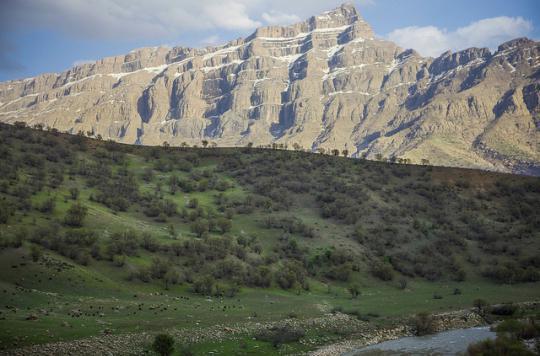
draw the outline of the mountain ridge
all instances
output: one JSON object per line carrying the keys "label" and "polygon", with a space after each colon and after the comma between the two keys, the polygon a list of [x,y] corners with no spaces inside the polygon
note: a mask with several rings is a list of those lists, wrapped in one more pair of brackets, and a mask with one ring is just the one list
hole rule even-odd
{"label": "mountain ridge", "polygon": [[391,42],[376,38],[371,28],[352,5],[346,4],[291,26],[271,26],[259,28],[248,37],[231,41],[222,46],[199,49],[180,47],[155,47],[138,49],[124,56],[108,57],[91,64],[77,66],[59,74],[46,74],[23,80],[0,83],[0,122],[24,121],[31,125],[39,124],[74,133],[80,132],[126,143],[159,145],[166,141],[170,145],[199,144],[205,139],[220,146],[267,145],[274,144],[317,151],[346,150],[354,157],[404,159],[416,162],[530,174],[539,174],[540,156],[538,146],[540,70],[540,43],[523,38],[505,42],[493,54],[488,48],[471,48],[453,53],[447,51],[437,58],[423,57],[413,50],[404,50]]}

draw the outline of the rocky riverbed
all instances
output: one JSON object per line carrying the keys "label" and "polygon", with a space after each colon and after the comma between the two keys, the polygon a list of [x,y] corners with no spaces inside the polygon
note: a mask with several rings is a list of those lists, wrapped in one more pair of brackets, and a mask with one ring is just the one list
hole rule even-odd
{"label": "rocky riverbed", "polygon": [[[340,355],[363,347],[380,343],[385,341],[397,339],[410,336],[414,336],[414,329],[411,322],[400,321],[394,327],[378,328],[372,328],[366,333],[358,333],[340,342],[322,347],[310,353],[311,356],[329,356]],[[456,329],[463,329],[488,325],[488,322],[474,309],[465,309],[463,310],[442,313],[433,315],[434,321],[434,332],[441,332]],[[514,303],[522,308],[531,309],[536,309],[540,307],[540,302],[532,301],[533,302]]]}
{"label": "rocky riverbed", "polygon": [[[401,323],[391,327],[387,327],[372,329],[364,333],[356,334],[351,338],[335,344],[325,346],[310,353],[313,356],[322,356],[339,355],[362,347],[380,343],[386,341],[414,335],[414,327],[409,323]],[[435,327],[435,331],[439,332],[453,329],[466,328],[486,325],[486,321],[477,313],[473,310],[462,310],[458,311],[444,313],[433,315]]]}

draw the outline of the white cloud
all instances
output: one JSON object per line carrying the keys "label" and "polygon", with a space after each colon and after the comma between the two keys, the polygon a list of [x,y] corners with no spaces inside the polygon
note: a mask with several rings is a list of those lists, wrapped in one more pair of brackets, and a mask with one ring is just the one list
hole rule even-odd
{"label": "white cloud", "polygon": [[509,17],[504,16],[500,17],[489,18],[476,21],[464,27],[460,27],[454,31],[450,31],[432,26],[420,27],[413,26],[397,29],[388,34],[387,38],[406,48],[413,48],[423,55],[436,56],[449,49],[454,51],[472,47],[487,47],[493,50],[502,42],[518,37],[526,36],[532,32],[533,28],[532,22],[526,20],[521,17]]}
{"label": "white cloud", "polygon": [[301,21],[300,17],[294,14],[288,14],[280,12],[275,10],[271,10],[271,11],[262,13],[262,17],[265,22],[271,25],[284,25],[293,23]]}
{"label": "white cloud", "polygon": [[260,25],[248,12],[250,8],[246,5],[250,0],[135,0],[39,0],[0,0],[8,2],[2,6],[0,18],[5,26],[12,28],[19,26],[27,26],[44,27],[62,31],[71,35],[85,38],[110,39],[132,39],[170,37],[177,36],[185,32],[215,29],[240,30],[253,29]]}
{"label": "white cloud", "polygon": [[[136,40],[146,39],[175,38],[186,35],[196,36],[202,31],[222,30],[237,31],[239,35],[248,35],[250,31],[261,25],[292,23],[338,6],[345,0],[271,0],[112,0],[0,0],[0,31],[11,30],[15,28],[45,28],[63,32],[72,36],[82,38]],[[355,5],[371,5],[375,0],[354,0]]]}
{"label": "white cloud", "polygon": [[247,13],[245,4],[233,1],[225,1],[208,4],[204,7],[204,14],[206,14],[208,19],[212,23],[218,28],[231,29],[252,29],[262,25],[260,22],[251,19]]}
{"label": "white cloud", "polygon": [[201,40],[200,43],[203,46],[214,46],[220,43],[220,37],[217,35],[212,35]]}

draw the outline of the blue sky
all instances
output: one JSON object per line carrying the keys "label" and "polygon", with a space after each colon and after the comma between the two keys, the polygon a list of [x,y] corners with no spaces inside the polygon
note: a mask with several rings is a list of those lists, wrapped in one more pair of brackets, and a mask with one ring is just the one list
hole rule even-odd
{"label": "blue sky", "polygon": [[[324,0],[133,0],[0,0],[0,81],[28,77],[47,72],[61,72],[76,63],[126,53],[135,48],[160,45],[201,47],[207,45],[220,44],[232,39],[249,35],[256,26],[291,23],[337,6],[344,1]],[[540,39],[540,0],[355,0],[355,4],[365,19],[371,24],[378,36],[393,40],[404,47],[418,49],[422,54],[435,56],[447,49],[457,50],[473,46],[485,46],[493,49],[502,41],[521,36]]]}

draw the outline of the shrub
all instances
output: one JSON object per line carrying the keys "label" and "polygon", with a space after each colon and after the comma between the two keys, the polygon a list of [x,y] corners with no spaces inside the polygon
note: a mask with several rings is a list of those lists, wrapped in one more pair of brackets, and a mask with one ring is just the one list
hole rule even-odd
{"label": "shrub", "polygon": [[477,312],[481,315],[483,315],[485,312],[486,307],[488,306],[488,302],[486,300],[482,299],[476,299],[473,301],[473,305],[477,310]]}
{"label": "shrub", "polygon": [[286,262],[283,267],[278,270],[275,276],[276,281],[282,289],[289,289],[299,284],[303,286],[306,276],[306,272],[300,264],[292,262]]}
{"label": "shrub", "polygon": [[122,255],[133,256],[137,251],[139,244],[138,240],[138,236],[135,232],[131,231],[127,231],[123,232],[116,232],[111,235],[110,240],[107,244],[107,253],[111,260],[114,255]]}
{"label": "shrub", "polygon": [[536,324],[535,320],[520,321],[513,319],[509,319],[502,322],[497,326],[496,331],[498,335],[509,336],[515,339],[520,339],[529,340],[540,336],[540,325]]}
{"label": "shrub", "polygon": [[160,334],[156,336],[152,345],[152,349],[157,353],[162,356],[168,356],[172,354],[174,350],[174,339],[170,336],[166,334]]}
{"label": "shrub", "polygon": [[353,284],[348,287],[349,294],[350,293],[352,298],[358,298],[358,297],[361,293],[359,285]]}
{"label": "shrub", "polygon": [[64,224],[69,226],[76,227],[81,227],[85,218],[87,214],[88,209],[84,206],[79,203],[74,203],[68,210],[64,218]]}
{"label": "shrub", "polygon": [[399,289],[403,290],[407,288],[408,283],[407,279],[403,278],[400,278],[398,282],[398,285]]}
{"label": "shrub", "polygon": [[499,336],[494,340],[489,339],[469,345],[467,351],[467,355],[472,356],[477,356],[492,355],[496,356],[511,355],[518,355],[522,356],[535,355],[531,351],[530,352],[520,340],[513,339],[503,336]]}
{"label": "shrub", "polygon": [[0,204],[0,224],[6,224],[11,214],[11,209],[10,209],[5,205],[3,204],[4,203]]}
{"label": "shrub", "polygon": [[193,198],[189,201],[188,206],[188,208],[195,209],[199,206],[199,203],[197,198]]}
{"label": "shrub", "polygon": [[517,306],[513,304],[504,304],[500,305],[494,306],[490,309],[491,314],[502,316],[509,316],[514,315],[517,310],[518,310],[518,306]]}
{"label": "shrub", "polygon": [[32,245],[30,249],[30,250],[32,261],[36,262],[40,259],[43,254],[42,248],[36,245]]}
{"label": "shrub", "polygon": [[278,347],[283,344],[298,341],[305,336],[305,332],[302,328],[287,325],[283,326],[277,326],[266,329],[261,331],[256,335],[256,339],[269,342],[275,347]]}
{"label": "shrub", "polygon": [[54,210],[55,206],[55,199],[51,197],[46,199],[37,207],[40,212],[45,213],[50,213]]}
{"label": "shrub", "polygon": [[435,324],[433,318],[430,314],[426,312],[418,313],[414,321],[415,334],[418,336],[426,335],[431,334],[435,332]]}
{"label": "shrub", "polygon": [[341,265],[332,267],[326,274],[326,278],[327,277],[333,280],[336,280],[345,282],[349,280],[352,272],[352,267],[350,263],[346,263]]}
{"label": "shrub", "polygon": [[125,259],[125,255],[114,255],[112,261],[113,259],[113,263],[116,267],[120,267],[124,266],[126,258]]}
{"label": "shrub", "polygon": [[76,201],[79,195],[79,189],[75,187],[73,187],[69,189],[71,199]]}
{"label": "shrub", "polygon": [[389,281],[393,279],[393,269],[387,264],[382,263],[378,262],[380,263],[375,263],[372,267],[371,272],[374,276],[382,280],[383,281]]}

